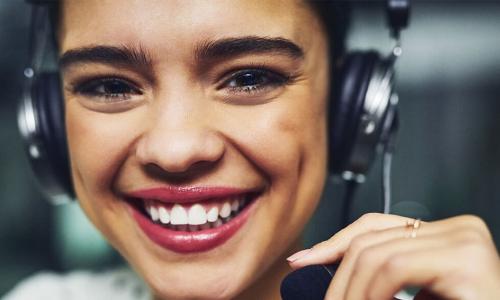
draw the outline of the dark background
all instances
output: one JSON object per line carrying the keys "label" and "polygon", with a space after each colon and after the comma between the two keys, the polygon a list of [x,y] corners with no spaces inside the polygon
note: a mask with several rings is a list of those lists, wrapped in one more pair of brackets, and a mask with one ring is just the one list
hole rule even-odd
{"label": "dark background", "polygon": [[[401,124],[396,153],[393,163],[393,212],[431,220],[466,213],[477,214],[487,221],[498,246],[500,242],[500,16],[500,1],[450,1],[414,1],[410,28],[403,33],[404,53],[397,66]],[[16,127],[16,110],[22,90],[22,70],[27,60],[29,8],[22,0],[0,0],[0,241],[0,296],[21,279],[40,270],[68,271],[76,268],[101,269],[120,263],[120,259],[90,226],[76,204],[54,207],[45,202],[37,190],[35,181],[24,156],[24,149]],[[353,18],[348,41],[349,48],[375,48],[384,53],[389,53],[393,43],[388,37],[382,5],[369,1],[354,3]],[[340,200],[344,187],[328,179],[324,198],[316,215],[306,231],[306,244],[311,244],[327,238],[338,229],[340,222]],[[380,210],[380,163],[372,169],[368,182],[361,189],[354,202],[351,217],[355,218],[365,212]]]}

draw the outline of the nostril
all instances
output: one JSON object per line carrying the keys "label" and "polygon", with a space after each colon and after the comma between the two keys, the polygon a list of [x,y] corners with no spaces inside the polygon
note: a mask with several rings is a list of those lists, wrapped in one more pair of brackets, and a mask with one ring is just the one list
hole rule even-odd
{"label": "nostril", "polygon": [[219,160],[215,160],[217,161],[201,161],[197,162],[190,167],[189,171],[199,173],[205,172],[214,168],[218,165]]}
{"label": "nostril", "polygon": [[217,167],[219,161],[212,162],[210,161],[200,161],[191,165],[186,169],[180,169],[174,172],[173,169],[167,170],[157,165],[152,163],[144,165],[143,169],[148,176],[152,178],[156,178],[163,181],[167,181],[173,183],[178,182],[182,182],[188,180],[192,180],[197,177],[210,172]]}
{"label": "nostril", "polygon": [[182,130],[153,130],[149,132],[138,141],[136,151],[137,160],[144,166],[151,165],[157,166],[152,169],[160,169],[162,173],[183,173],[206,169],[217,163],[223,157],[225,150],[224,138],[212,131],[190,128],[186,128]]}

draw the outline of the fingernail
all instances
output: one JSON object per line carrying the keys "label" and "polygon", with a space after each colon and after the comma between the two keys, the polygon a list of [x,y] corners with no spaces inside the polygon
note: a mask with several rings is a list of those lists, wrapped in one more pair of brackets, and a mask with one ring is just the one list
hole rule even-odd
{"label": "fingernail", "polygon": [[299,260],[299,259],[304,257],[312,250],[310,249],[304,249],[306,250],[302,250],[294,254],[287,258],[288,263],[289,262],[293,262]]}

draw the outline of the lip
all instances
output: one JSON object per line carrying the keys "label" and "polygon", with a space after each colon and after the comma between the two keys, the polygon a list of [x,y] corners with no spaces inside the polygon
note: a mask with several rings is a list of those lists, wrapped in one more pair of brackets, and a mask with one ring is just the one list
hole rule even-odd
{"label": "lip", "polygon": [[253,192],[256,190],[227,187],[160,187],[158,188],[153,188],[134,191],[126,194],[126,196],[130,198],[151,199],[167,203],[188,203],[205,201],[210,199],[219,198],[227,198]]}
{"label": "lip", "polygon": [[[129,210],[133,218],[141,230],[152,242],[165,249],[178,253],[184,254],[208,251],[222,245],[237,233],[241,229],[248,219],[256,204],[261,196],[263,191],[259,189],[244,189],[238,188],[216,187],[162,188],[145,189],[127,193],[126,196],[130,201],[126,201]],[[153,199],[157,201],[168,203],[186,203],[199,202],[241,195],[249,195],[251,199],[247,206],[235,216],[226,223],[218,227],[196,231],[180,231],[167,228],[155,223],[141,211],[141,205],[147,200]]]}

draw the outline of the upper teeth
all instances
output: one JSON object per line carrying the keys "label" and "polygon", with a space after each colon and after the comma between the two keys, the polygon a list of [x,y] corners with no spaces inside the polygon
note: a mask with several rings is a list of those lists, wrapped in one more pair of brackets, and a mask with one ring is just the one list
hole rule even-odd
{"label": "upper teeth", "polygon": [[174,204],[170,209],[161,203],[153,200],[146,203],[146,210],[154,222],[161,222],[162,224],[183,225],[202,225],[208,223],[215,223],[222,218],[226,219],[230,216],[232,212],[236,214],[242,207],[245,203],[244,197],[237,197],[218,204],[208,205],[205,207],[198,203],[186,208],[179,204]]}
{"label": "upper teeth", "polygon": [[188,217],[188,223],[191,225],[201,225],[206,223],[207,221],[207,215],[205,210],[200,204],[196,204],[192,206],[191,206],[189,210]]}
{"label": "upper teeth", "polygon": [[[181,206],[177,204],[175,204],[172,209],[171,212],[171,216],[170,220],[173,225],[179,225],[188,224],[188,215],[185,209]],[[167,224],[169,223],[164,223]]]}
{"label": "upper teeth", "polygon": [[159,207],[158,212],[160,221],[165,224],[168,224],[170,221],[170,216],[168,212],[165,207]]}
{"label": "upper teeth", "polygon": [[220,217],[225,218],[227,218],[231,213],[231,203],[230,205],[227,201],[226,203],[224,203],[219,213]]}
{"label": "upper teeth", "polygon": [[218,207],[214,206],[208,211],[207,216],[207,221],[209,222],[213,222],[217,221],[219,215],[219,211]]}

